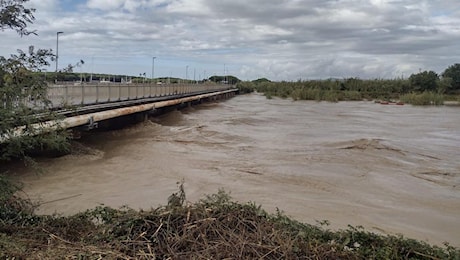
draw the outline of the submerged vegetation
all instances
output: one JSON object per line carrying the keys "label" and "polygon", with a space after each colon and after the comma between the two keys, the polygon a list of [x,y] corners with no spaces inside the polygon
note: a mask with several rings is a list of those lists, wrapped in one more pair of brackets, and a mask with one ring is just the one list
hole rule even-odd
{"label": "submerged vegetation", "polygon": [[408,103],[414,105],[419,105],[423,106],[428,105],[443,105],[444,103],[444,95],[436,93],[430,92],[424,92],[419,94],[415,93],[405,94],[401,96],[400,95],[400,100],[405,103]]}
{"label": "submerged vegetation", "polygon": [[18,188],[1,177],[0,212],[0,259],[44,258],[77,259],[233,259],[460,259],[460,251],[446,244],[444,247],[432,246],[422,242],[398,236],[384,236],[368,232],[359,227],[350,227],[346,230],[334,231],[326,229],[327,222],[323,222],[321,226],[301,223],[290,218],[279,211],[271,215],[253,203],[239,203],[232,201],[229,195],[222,190],[195,203],[186,203],[183,185],[179,186],[179,191],[168,198],[168,205],[145,211],[136,211],[128,208],[116,209],[101,206],[69,217],[55,216],[40,216],[33,214],[33,203],[15,195]]}

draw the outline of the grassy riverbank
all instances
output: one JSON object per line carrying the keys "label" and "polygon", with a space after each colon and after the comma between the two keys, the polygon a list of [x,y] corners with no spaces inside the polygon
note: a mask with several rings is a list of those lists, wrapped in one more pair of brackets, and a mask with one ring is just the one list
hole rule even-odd
{"label": "grassy riverbank", "polygon": [[18,198],[9,182],[2,178],[0,229],[0,259],[7,259],[102,259],[221,259],[225,258],[238,259],[460,259],[460,250],[449,246],[441,247],[429,245],[423,242],[396,236],[383,236],[368,232],[360,228],[350,227],[346,230],[334,231],[328,230],[326,225],[311,225],[298,222],[279,212],[270,215],[260,207],[252,203],[239,203],[232,201],[227,193],[220,191],[193,204],[185,202],[185,195],[182,184],[178,192],[168,197],[168,205],[146,211],[136,211],[128,208],[118,209],[101,207],[68,217],[52,216],[40,216],[33,214],[33,206],[30,201]]}

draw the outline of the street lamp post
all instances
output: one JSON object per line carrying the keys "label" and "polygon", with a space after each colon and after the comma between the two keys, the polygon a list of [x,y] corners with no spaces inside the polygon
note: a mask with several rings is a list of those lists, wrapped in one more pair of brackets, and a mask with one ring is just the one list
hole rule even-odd
{"label": "street lamp post", "polygon": [[226,67],[226,64],[224,64],[224,84],[227,84]]}
{"label": "street lamp post", "polygon": [[189,68],[188,64],[186,67],[186,77],[185,81],[187,82],[188,80],[188,66]]}
{"label": "street lamp post", "polygon": [[[59,35],[65,33],[61,31],[60,31],[56,33],[56,69],[55,71],[57,74],[58,70],[58,66],[59,50]],[[57,75],[56,76],[57,78]]]}
{"label": "street lamp post", "polygon": [[152,82],[154,82],[154,65],[156,57],[153,57],[152,60]]}

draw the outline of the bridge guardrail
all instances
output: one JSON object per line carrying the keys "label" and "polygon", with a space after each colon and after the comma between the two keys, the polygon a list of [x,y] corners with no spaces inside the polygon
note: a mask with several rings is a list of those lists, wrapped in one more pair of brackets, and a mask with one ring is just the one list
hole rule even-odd
{"label": "bridge guardrail", "polygon": [[50,85],[48,88],[48,97],[54,107],[62,107],[67,105],[81,106],[112,102],[121,101],[167,96],[180,95],[198,93],[209,91],[218,91],[233,88],[233,85],[217,84],[163,84],[159,85],[149,84],[76,84],[72,85],[64,84],[62,85]]}

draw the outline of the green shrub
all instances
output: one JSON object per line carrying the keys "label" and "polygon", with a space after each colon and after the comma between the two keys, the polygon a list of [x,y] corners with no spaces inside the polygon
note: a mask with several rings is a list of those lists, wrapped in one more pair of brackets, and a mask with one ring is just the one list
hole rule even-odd
{"label": "green shrub", "polygon": [[33,221],[35,217],[33,214],[34,206],[30,200],[22,198],[17,195],[21,190],[21,186],[17,184],[12,182],[6,175],[0,174],[0,224],[15,224],[28,222]]}
{"label": "green shrub", "polygon": [[253,92],[255,88],[253,83],[251,82],[240,82],[235,86],[239,89],[239,93],[242,94],[251,93]]}

